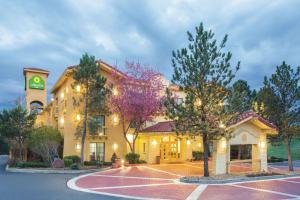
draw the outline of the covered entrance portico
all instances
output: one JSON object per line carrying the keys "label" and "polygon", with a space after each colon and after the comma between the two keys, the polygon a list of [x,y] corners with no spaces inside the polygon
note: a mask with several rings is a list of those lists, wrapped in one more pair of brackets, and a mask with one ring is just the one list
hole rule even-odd
{"label": "covered entrance portico", "polygon": [[232,169],[236,166],[242,167],[246,168],[240,172],[250,171],[255,172],[268,172],[267,159],[267,134],[277,134],[276,127],[255,113],[251,111],[249,111],[240,116],[237,122],[233,125],[228,128],[232,130],[231,139],[226,139],[224,138],[220,140],[214,142],[213,153],[213,173],[217,175],[231,173],[231,169]]}

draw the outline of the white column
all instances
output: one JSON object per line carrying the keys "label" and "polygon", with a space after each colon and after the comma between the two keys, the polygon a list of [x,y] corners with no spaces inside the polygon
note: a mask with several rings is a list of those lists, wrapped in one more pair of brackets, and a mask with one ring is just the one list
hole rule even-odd
{"label": "white column", "polygon": [[216,175],[226,174],[227,170],[227,164],[228,150],[227,152],[228,146],[228,141],[224,138],[217,141],[214,141],[213,154],[213,173]]}

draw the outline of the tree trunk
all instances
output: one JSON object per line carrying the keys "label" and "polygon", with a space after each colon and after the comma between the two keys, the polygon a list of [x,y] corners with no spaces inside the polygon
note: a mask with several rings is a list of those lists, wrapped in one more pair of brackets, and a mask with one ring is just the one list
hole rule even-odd
{"label": "tree trunk", "polygon": [[209,170],[208,161],[208,157],[209,145],[207,139],[207,135],[205,134],[203,134],[203,142],[204,158],[204,175],[205,177],[209,177]]}
{"label": "tree trunk", "polygon": [[[86,91],[85,98],[85,106],[84,115],[83,128],[83,132],[81,140],[81,164],[85,163],[84,162],[84,147],[86,135],[87,129],[87,122],[88,106],[88,95]],[[87,90],[88,92],[88,87]]]}
{"label": "tree trunk", "polygon": [[291,154],[290,143],[288,138],[286,135],[285,140],[285,144],[288,156],[288,163],[289,171],[294,171],[293,166]]}

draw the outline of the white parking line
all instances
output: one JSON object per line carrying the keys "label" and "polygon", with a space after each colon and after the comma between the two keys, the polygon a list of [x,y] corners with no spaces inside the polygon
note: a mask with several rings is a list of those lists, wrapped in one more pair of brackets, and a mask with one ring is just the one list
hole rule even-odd
{"label": "white parking line", "polygon": [[286,180],[282,179],[277,181],[287,182],[291,183],[300,184],[300,182],[296,181]]}
{"label": "white parking line", "polygon": [[203,192],[204,192],[207,187],[207,185],[203,184],[201,185],[200,185],[185,199],[188,200],[194,200],[198,199]]}
{"label": "white parking line", "polygon": [[173,175],[178,177],[182,177],[184,176],[173,173],[161,170],[153,168],[146,166],[138,166],[138,168],[142,167],[148,169],[159,172],[164,173],[171,175]]}
{"label": "white parking line", "polygon": [[149,180],[163,180],[174,181],[175,179],[160,178],[150,177],[143,177],[129,176],[125,176],[111,175],[107,175],[96,174],[92,175],[89,176],[93,176],[105,177],[114,178],[119,178],[134,179]]}
{"label": "white parking line", "polygon": [[231,185],[229,186],[242,188],[246,189],[258,191],[271,193],[281,195],[292,197],[296,198],[300,198],[300,196],[287,193],[279,192],[271,190],[262,189],[249,187],[248,186],[236,185]]}
{"label": "white parking line", "polygon": [[110,189],[116,189],[131,188],[144,187],[159,186],[168,185],[177,184],[175,183],[163,183],[159,184],[149,184],[133,185],[117,186],[103,187],[87,188],[85,189],[94,190]]}

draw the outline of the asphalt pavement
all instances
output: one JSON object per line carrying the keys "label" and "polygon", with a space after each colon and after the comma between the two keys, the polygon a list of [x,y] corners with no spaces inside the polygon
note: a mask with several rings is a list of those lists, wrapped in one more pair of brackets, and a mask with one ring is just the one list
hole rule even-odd
{"label": "asphalt pavement", "polygon": [[100,194],[93,194],[76,191],[69,189],[66,184],[68,180],[76,176],[77,175],[59,174],[37,174],[15,173],[9,173],[5,171],[5,167],[8,157],[6,156],[0,155],[0,200],[110,200],[125,199],[120,198],[98,195]]}

